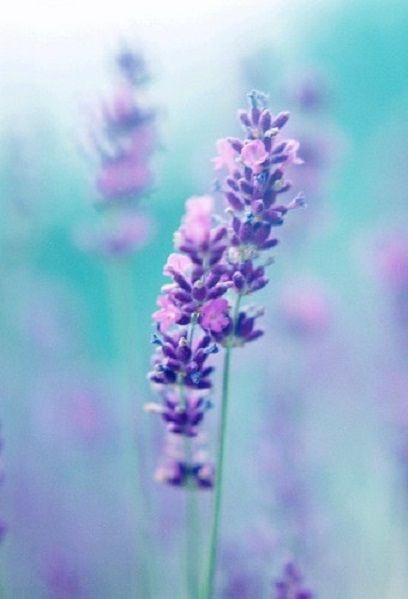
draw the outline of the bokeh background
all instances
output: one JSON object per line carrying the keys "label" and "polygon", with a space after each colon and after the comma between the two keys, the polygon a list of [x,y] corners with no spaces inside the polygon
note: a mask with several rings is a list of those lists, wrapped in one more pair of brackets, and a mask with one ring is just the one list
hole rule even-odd
{"label": "bokeh background", "polygon": [[[262,292],[267,333],[257,344],[234,355],[220,572],[217,597],[272,598],[272,583],[287,556],[296,556],[310,586],[321,599],[402,599],[408,595],[408,370],[408,196],[408,51],[406,2],[324,1],[148,2],[31,2],[19,0],[6,7],[0,26],[0,290],[0,406],[3,481],[0,488],[0,516],[7,530],[0,546],[0,596],[10,599],[146,597],[137,582],[138,564],[147,562],[151,576],[150,597],[183,598],[183,492],[154,482],[153,473],[163,447],[162,424],[142,409],[153,398],[146,378],[151,356],[151,315],[163,279],[162,270],[187,197],[213,191],[215,140],[239,133],[235,110],[246,105],[246,93],[254,87],[268,93],[272,111],[291,110],[290,133],[301,140],[305,162],[293,182],[307,196],[308,208],[294,213],[281,237],[268,288]],[[95,204],[94,173],[78,142],[87,128],[88,108],[115,85],[114,56],[123,40],[143,53],[151,76],[144,93],[156,111],[158,146],[153,161],[156,182],[139,204],[152,223],[149,239],[129,258],[109,258],[82,246],[77,234],[102,218]],[[139,510],[133,447],[129,442],[135,421],[149,508]],[[122,332],[126,332],[134,355],[131,405],[123,397]],[[129,320],[120,316],[111,273],[125,285]],[[211,454],[217,412],[208,415]],[[209,495],[200,498],[204,530],[209,507]]]}

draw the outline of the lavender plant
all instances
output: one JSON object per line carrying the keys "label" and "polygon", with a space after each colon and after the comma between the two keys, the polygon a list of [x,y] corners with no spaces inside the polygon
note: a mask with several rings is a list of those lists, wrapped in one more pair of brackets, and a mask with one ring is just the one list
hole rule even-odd
{"label": "lavender plant", "polygon": [[[161,397],[160,403],[149,404],[147,408],[160,414],[169,433],[190,439],[196,437],[209,407],[213,386],[212,355],[224,348],[224,360],[220,422],[215,475],[215,493],[208,565],[202,597],[208,599],[213,596],[220,522],[231,352],[233,348],[242,347],[260,337],[264,333],[257,323],[264,310],[242,301],[267,285],[266,268],[274,261],[267,253],[279,243],[273,231],[282,224],[289,211],[305,204],[302,195],[297,195],[287,204],[281,203],[279,198],[292,187],[285,175],[288,167],[301,163],[298,153],[299,143],[293,139],[286,139],[280,134],[290,115],[286,111],[273,116],[267,107],[265,95],[253,90],[249,95],[249,109],[240,111],[239,118],[245,133],[244,138],[224,138],[217,142],[218,155],[214,160],[216,170],[222,172],[217,187],[226,202],[224,215],[215,211],[215,199],[211,196],[193,197],[187,201],[185,215],[174,239],[176,253],[170,254],[163,273],[172,280],[162,288],[158,301],[159,310],[152,315],[158,329],[153,339],[156,347],[149,379]],[[204,488],[212,487],[213,477],[206,476],[206,485],[201,485],[200,472],[212,473],[212,465],[208,463],[197,465],[190,452],[171,466],[176,476],[160,476],[160,480],[185,487]]]}

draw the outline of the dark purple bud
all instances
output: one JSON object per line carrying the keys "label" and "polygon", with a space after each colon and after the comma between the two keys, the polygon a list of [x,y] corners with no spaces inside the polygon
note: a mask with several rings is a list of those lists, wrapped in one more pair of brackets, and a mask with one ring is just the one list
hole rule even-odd
{"label": "dark purple bud", "polygon": [[263,211],[265,206],[263,200],[259,199],[258,199],[252,202],[252,209],[255,214],[261,214]]}
{"label": "dark purple bud", "polygon": [[263,250],[269,249],[274,247],[278,244],[278,240],[276,239],[269,239],[259,248]]}
{"label": "dark purple bud", "polygon": [[227,232],[227,231],[226,227],[222,226],[219,227],[213,231],[212,238],[212,243],[216,243],[218,242],[226,236]]}
{"label": "dark purple bud", "polygon": [[149,376],[149,380],[157,384],[165,384],[166,381],[164,376],[162,374],[158,374],[154,373],[156,374],[150,374]]}
{"label": "dark purple bud", "polygon": [[237,336],[245,338],[252,332],[254,324],[254,318],[247,318],[245,314],[241,313],[239,316],[235,329],[235,333]]}
{"label": "dark purple bud", "polygon": [[207,289],[210,289],[215,286],[218,282],[221,276],[221,273],[213,272],[207,277],[206,284]]}
{"label": "dark purple bud", "polygon": [[167,369],[163,372],[164,379],[167,383],[172,384],[176,382],[177,377],[176,373],[173,370]]}
{"label": "dark purple bud", "polygon": [[189,256],[192,262],[196,265],[202,266],[203,262],[203,259],[198,255],[194,253],[191,253]]}
{"label": "dark purple bud", "polygon": [[202,283],[198,281],[194,285],[192,291],[193,298],[199,301],[202,301],[206,296],[206,288],[203,283]]}
{"label": "dark purple bud", "polygon": [[201,278],[204,273],[204,268],[200,266],[195,266],[192,273],[191,278],[193,282],[197,281],[200,277]]}
{"label": "dark purple bud", "polygon": [[178,359],[185,363],[191,358],[191,353],[192,355],[191,349],[188,345],[184,344],[180,344],[177,350],[177,355]]}
{"label": "dark purple bud", "polygon": [[228,138],[228,141],[231,145],[234,150],[240,153],[243,147],[243,144],[239,139],[235,138]]}
{"label": "dark purple bud", "polygon": [[240,232],[240,238],[241,242],[246,243],[251,239],[252,235],[253,229],[252,225],[248,222],[246,222],[241,225]]}
{"label": "dark purple bud", "polygon": [[239,272],[235,272],[233,275],[232,279],[235,286],[238,291],[242,291],[244,289],[245,285],[245,279],[243,275]]}
{"label": "dark purple bud", "polygon": [[266,109],[262,111],[262,112],[259,123],[262,130],[265,132],[271,128],[272,118],[271,114],[269,110]]}
{"label": "dark purple bud", "polygon": [[165,371],[167,371],[167,369],[174,370],[178,371],[180,367],[180,363],[177,359],[169,358],[166,360],[166,364]]}
{"label": "dark purple bud", "polygon": [[282,153],[286,146],[286,142],[283,142],[279,144],[273,149],[273,154],[278,154]]}
{"label": "dark purple bud", "polygon": [[234,216],[232,223],[233,231],[238,235],[239,235],[241,227],[241,222],[238,218]]}
{"label": "dark purple bud", "polygon": [[280,154],[282,155],[278,155],[272,158],[271,163],[274,164],[278,164],[282,163],[286,161],[288,157],[286,154]]}
{"label": "dark purple bud", "polygon": [[248,336],[246,337],[246,341],[248,342],[256,340],[264,334],[264,331],[257,329],[259,330],[254,331]]}
{"label": "dark purple bud", "polygon": [[267,277],[259,277],[251,286],[251,292],[254,292],[259,290],[263,288],[268,284],[269,280]]}
{"label": "dark purple bud", "polygon": [[203,379],[196,384],[196,388],[199,389],[210,389],[212,385],[211,382],[211,381]]}
{"label": "dark purple bud", "polygon": [[251,119],[253,124],[256,125],[258,124],[260,118],[261,112],[258,107],[253,107],[251,110]]}
{"label": "dark purple bud", "polygon": [[289,118],[289,113],[287,112],[280,112],[275,118],[272,123],[272,127],[277,127],[275,128],[281,129],[287,122]]}
{"label": "dark purple bud", "polygon": [[208,291],[207,296],[210,299],[215,299],[224,295],[229,288],[230,286],[227,284],[222,283],[218,283],[215,287]]}
{"label": "dark purple bud", "polygon": [[281,216],[281,212],[275,209],[273,210],[268,210],[268,212],[264,214],[265,217],[272,226],[278,226],[283,224],[283,220]]}
{"label": "dark purple bud", "polygon": [[226,184],[227,184],[233,189],[236,191],[238,191],[239,188],[237,183],[235,179],[231,177],[228,177],[226,180]]}
{"label": "dark purple bud", "polygon": [[171,273],[175,281],[180,287],[186,291],[190,292],[191,290],[191,286],[185,278],[184,276],[177,272],[173,269],[171,269]]}
{"label": "dark purple bud", "polygon": [[243,179],[242,178],[239,182],[239,186],[242,192],[243,192],[251,196],[254,190],[254,187],[249,183]]}
{"label": "dark purple bud", "polygon": [[227,247],[223,246],[220,248],[215,252],[213,252],[209,260],[209,265],[212,266],[220,261],[223,255],[226,248]]}
{"label": "dark purple bud", "polygon": [[241,266],[241,271],[243,275],[247,278],[250,276],[253,271],[253,266],[251,261],[250,260],[246,260]]}
{"label": "dark purple bud", "polygon": [[167,344],[163,344],[162,349],[164,355],[170,358],[176,359],[176,353],[171,345]]}
{"label": "dark purple bud", "polygon": [[189,324],[191,319],[191,315],[189,314],[182,314],[176,322],[180,325],[185,325]]}
{"label": "dark purple bud", "polygon": [[250,127],[251,125],[251,123],[248,115],[246,111],[244,110],[239,110],[238,113],[238,117],[243,125],[246,127]]}
{"label": "dark purple bud", "polygon": [[250,182],[251,182],[252,176],[252,170],[251,168],[246,166],[244,169],[244,175],[247,181]]}
{"label": "dark purple bud", "polygon": [[271,226],[272,225],[264,223],[266,224],[261,224],[255,231],[253,236],[253,240],[256,245],[260,246],[264,245],[263,244],[268,238],[270,234],[271,230]]}
{"label": "dark purple bud", "polygon": [[271,185],[273,184],[281,179],[282,179],[284,173],[283,172],[280,168],[277,168],[272,174],[270,177],[270,181],[269,179]]}
{"label": "dark purple bud", "polygon": [[182,252],[187,254],[190,255],[193,251],[194,253],[194,246],[190,245],[191,244],[183,243],[185,244],[181,244],[178,249]]}
{"label": "dark purple bud", "polygon": [[186,303],[191,302],[191,296],[188,292],[181,290],[176,290],[176,291],[172,293],[172,297],[173,297],[177,300],[183,303]]}
{"label": "dark purple bud", "polygon": [[204,335],[199,342],[196,349],[199,350],[199,349],[208,347],[211,341],[211,337],[208,335]]}
{"label": "dark purple bud", "polygon": [[237,211],[241,211],[244,209],[244,205],[238,196],[231,192],[227,192],[225,195],[232,208]]}
{"label": "dark purple bud", "polygon": [[214,368],[213,366],[209,366],[209,367],[204,368],[201,373],[203,379],[209,378],[207,377],[214,372]]}
{"label": "dark purple bud", "polygon": [[265,137],[263,140],[264,146],[266,151],[269,153],[272,147],[272,139],[269,137]]}

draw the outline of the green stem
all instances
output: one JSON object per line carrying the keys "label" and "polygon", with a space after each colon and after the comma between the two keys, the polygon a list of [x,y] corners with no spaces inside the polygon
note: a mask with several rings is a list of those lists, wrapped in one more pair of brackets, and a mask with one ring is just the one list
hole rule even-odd
{"label": "green stem", "polygon": [[[210,537],[210,545],[207,576],[205,582],[203,595],[203,599],[213,599],[218,548],[219,531],[221,518],[223,475],[225,455],[225,445],[227,426],[228,398],[229,392],[229,380],[232,345],[232,339],[229,339],[226,346],[224,359],[222,389],[222,396],[220,422],[218,436],[218,450],[216,468],[214,505]],[[233,316],[234,332],[238,314],[241,296],[238,296],[236,302]]]}
{"label": "green stem", "polygon": [[[199,520],[198,515],[197,493],[195,488],[189,485],[186,489],[186,560],[187,586],[187,599],[198,599],[199,594],[198,575],[198,569],[199,557],[198,553],[199,543],[199,529],[198,524]],[[186,457],[188,462],[191,463],[191,439],[186,439]]]}
{"label": "green stem", "polygon": [[[186,511],[186,564],[187,586],[187,599],[198,599],[199,593],[198,569],[199,557],[198,553],[199,541],[198,537],[199,531],[199,519],[196,490],[193,485],[188,485],[186,489],[186,503],[185,507]],[[186,438],[185,443],[185,457],[188,464],[193,463],[193,451],[191,439]],[[195,328],[197,321],[197,314],[193,314],[190,328],[188,336],[188,343],[191,348],[193,341]],[[180,395],[182,403],[184,396],[183,389],[180,389]]]}

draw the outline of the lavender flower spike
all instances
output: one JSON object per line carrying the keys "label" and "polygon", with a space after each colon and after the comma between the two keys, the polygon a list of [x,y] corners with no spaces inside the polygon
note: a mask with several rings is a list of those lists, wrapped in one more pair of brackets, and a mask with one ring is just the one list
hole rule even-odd
{"label": "lavender flower spike", "polygon": [[[269,252],[279,243],[273,231],[283,223],[288,212],[305,204],[300,194],[284,205],[279,199],[291,188],[285,174],[289,168],[302,162],[298,155],[299,144],[296,140],[281,138],[281,132],[289,117],[285,111],[274,116],[266,107],[266,97],[258,92],[251,92],[249,111],[240,111],[239,117],[246,133],[243,139],[227,138],[217,141],[218,156],[214,160],[216,169],[224,173],[217,186],[227,203],[224,214],[216,214],[214,197],[208,196],[193,197],[186,201],[186,213],[174,238],[176,252],[170,255],[162,273],[172,280],[163,287],[157,303],[159,309],[152,315],[158,329],[153,339],[156,345],[149,379],[161,398],[161,403],[149,404],[147,409],[161,415],[169,432],[187,439],[197,435],[203,423],[213,385],[211,355],[221,349],[225,349],[217,462],[215,473],[215,495],[207,577],[202,598],[209,599],[213,596],[221,502],[221,495],[231,350],[256,340],[264,333],[257,323],[264,310],[252,304],[241,305],[243,300],[268,284],[266,269],[274,262]],[[171,468],[161,472],[160,481],[182,485],[193,476],[194,460],[187,463],[172,463]]]}

